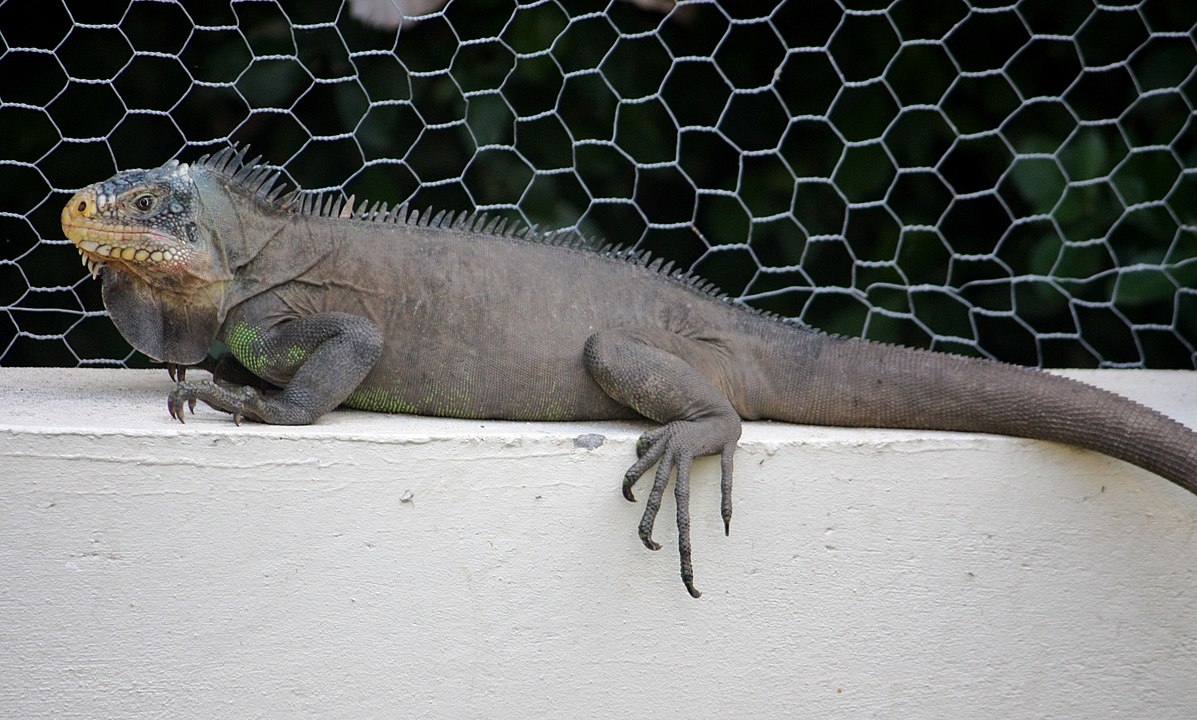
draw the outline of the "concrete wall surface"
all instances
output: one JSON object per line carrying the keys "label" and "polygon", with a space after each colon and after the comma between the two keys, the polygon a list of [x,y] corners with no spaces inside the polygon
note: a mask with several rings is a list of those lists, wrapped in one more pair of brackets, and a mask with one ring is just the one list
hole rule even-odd
{"label": "concrete wall surface", "polygon": [[[735,513],[730,538],[722,536],[716,460],[695,464],[692,532],[699,600],[687,596],[678,577],[672,497],[666,499],[655,534],[663,549],[645,550],[635,532],[643,505],[624,501],[618,489],[644,424],[460,421],[336,411],[310,427],[234,426],[228,416],[202,406],[181,426],[165,412],[165,371],[0,368],[0,718],[953,718],[1137,718],[1189,720],[1197,716],[1197,498],[1148,472],[1099,455],[1053,444],[980,435],[747,424],[736,460]],[[1068,374],[1127,394],[1197,427],[1197,372],[1075,371]]]}

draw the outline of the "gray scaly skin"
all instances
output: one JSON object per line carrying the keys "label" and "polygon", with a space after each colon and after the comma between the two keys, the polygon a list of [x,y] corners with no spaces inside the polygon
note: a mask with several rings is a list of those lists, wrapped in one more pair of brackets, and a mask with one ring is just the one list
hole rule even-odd
{"label": "gray scaly skin", "polygon": [[181,379],[168,397],[169,412],[180,421],[198,399],[240,418],[275,424],[310,424],[340,405],[367,410],[481,419],[556,420],[647,418],[661,424],[643,435],[622,487],[629,501],[636,481],[657,466],[638,533],[646,546],[658,549],[650,534],[668,481],[674,475],[682,580],[694,597],[688,510],[691,465],[697,456],[720,455],[722,462],[722,517],[730,523],[732,461],[743,418],[826,425],[972,431],[1050,440],[1086,448],[1129,461],[1197,493],[1197,437],[1189,428],[1123,397],[1039,371],[981,360],[833,337],[759,313],[712,291],[706,283],[630,251],[587,249],[575,235],[512,230],[475,215],[446,219],[375,206],[369,209],[299,192],[283,194],[275,173],[233,148],[189,165],[173,162],[157,169],[128,171],[79,191],[61,213],[63,229],[103,284],[104,304],[121,333],[140,352],[171,365],[217,367],[208,352],[218,340],[233,354],[218,377],[241,378],[242,385]]}

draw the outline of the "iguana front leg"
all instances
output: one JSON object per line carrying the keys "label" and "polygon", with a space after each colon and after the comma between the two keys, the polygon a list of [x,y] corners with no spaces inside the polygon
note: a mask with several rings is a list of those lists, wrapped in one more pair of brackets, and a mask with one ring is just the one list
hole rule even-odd
{"label": "iguana front leg", "polygon": [[373,323],[362,317],[345,313],[323,313],[284,322],[260,331],[249,325],[240,325],[240,337],[230,345],[237,360],[253,373],[283,388],[276,394],[266,394],[253,387],[226,387],[210,381],[192,382],[180,381],[167,398],[170,415],[183,422],[185,406],[193,411],[197,399],[234,415],[234,421],[246,418],[270,424],[310,424],[345,400],[360,384],[378,359],[383,345],[383,334]]}
{"label": "iguana front leg", "polygon": [[741,418],[726,396],[688,361],[682,355],[708,356],[713,350],[699,341],[662,331],[627,331],[617,330],[600,332],[586,340],[585,364],[596,381],[611,398],[664,425],[641,436],[637,448],[639,458],[625,474],[623,495],[633,502],[632,487],[656,463],[655,477],[639,527],[639,537],[650,550],[661,548],[650,536],[670,474],[676,469],[675,491],[681,575],[688,592],[696,599],[701,594],[694,585],[691,552],[689,508],[689,475],[694,458],[705,455],[721,454],[721,511],[727,533],[731,516],[732,456],[741,432]]}

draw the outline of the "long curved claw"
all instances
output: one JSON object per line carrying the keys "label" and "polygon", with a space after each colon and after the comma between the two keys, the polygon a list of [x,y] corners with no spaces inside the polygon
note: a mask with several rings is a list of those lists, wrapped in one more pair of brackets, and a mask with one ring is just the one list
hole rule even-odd
{"label": "long curved claw", "polygon": [[632,491],[633,486],[644,472],[633,473],[634,467],[625,473],[624,480],[622,484],[622,493],[625,499],[635,503],[636,499]]}
{"label": "long curved claw", "polygon": [[666,427],[662,427],[644,433],[638,439],[636,449],[638,460],[625,474],[622,489],[623,496],[630,502],[636,502],[632,489],[641,477],[665,455],[666,443],[658,442]]}
{"label": "long curved claw", "polygon": [[174,382],[181,382],[185,381],[187,369],[187,366],[181,365],[174,363],[166,363],[166,368],[170,379]]}
{"label": "long curved claw", "polygon": [[182,412],[176,412],[175,404],[172,397],[168,395],[167,404],[168,411],[172,419],[176,419],[181,423],[185,423],[185,419],[183,416]]}
{"label": "long curved claw", "polygon": [[[185,409],[194,415],[197,400],[190,388],[184,381],[180,380],[172,391],[167,395],[167,406],[170,416],[181,423],[185,423]],[[183,372],[180,367],[180,378]]]}

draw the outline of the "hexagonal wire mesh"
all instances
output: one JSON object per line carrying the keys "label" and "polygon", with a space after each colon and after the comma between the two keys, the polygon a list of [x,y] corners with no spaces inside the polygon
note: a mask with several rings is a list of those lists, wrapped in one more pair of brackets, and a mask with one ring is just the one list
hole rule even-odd
{"label": "hexagonal wire mesh", "polygon": [[249,144],[301,188],[453,209],[482,209],[546,226],[570,227],[679,261],[744,301],[832,332],[1046,366],[1193,367],[1197,330],[1193,287],[1197,266],[1197,136],[1193,133],[1197,4],[1175,2],[848,0],[716,3],[701,0],[489,3],[423,1],[428,13],[397,28],[357,19],[373,0],[205,3],[8,0],[0,4],[0,195],[0,362],[11,365],[143,365],[104,316],[97,289],[63,239],[57,213],[71,192],[122,169],[196,157],[235,141]]}

